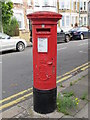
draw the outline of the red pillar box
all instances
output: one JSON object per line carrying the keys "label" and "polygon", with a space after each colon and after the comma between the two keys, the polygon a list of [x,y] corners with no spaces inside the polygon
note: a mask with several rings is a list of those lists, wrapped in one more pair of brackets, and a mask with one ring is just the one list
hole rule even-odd
{"label": "red pillar box", "polygon": [[28,19],[31,19],[32,21],[32,29],[33,47],[33,80],[34,78],[33,85],[33,100],[34,110],[39,113],[48,113],[53,112],[56,108],[56,100],[57,92],[56,81],[56,77],[57,53],[57,22],[60,18],[61,20],[62,15],[59,14],[54,12],[37,12],[27,15]]}

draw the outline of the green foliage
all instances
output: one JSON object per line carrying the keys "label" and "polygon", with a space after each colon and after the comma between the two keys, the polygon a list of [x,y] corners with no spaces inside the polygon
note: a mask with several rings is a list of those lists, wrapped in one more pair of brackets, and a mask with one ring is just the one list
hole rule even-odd
{"label": "green foliage", "polygon": [[12,18],[9,24],[5,24],[3,25],[3,29],[4,33],[5,33],[11,36],[18,36],[19,34],[19,25],[16,19],[17,18]]}
{"label": "green foliage", "polygon": [[60,87],[64,87],[62,83],[60,83]]}
{"label": "green foliage", "polygon": [[13,9],[12,11],[13,6],[13,2],[7,1],[9,2],[2,1],[1,3],[0,1],[1,5],[0,5],[2,9],[2,24],[4,25],[5,24],[9,24],[12,16],[13,16]]}
{"label": "green foliage", "polygon": [[72,91],[68,92],[65,92],[63,93],[65,97],[69,97],[74,96],[74,92]]}
{"label": "green foliage", "polygon": [[70,82],[70,86],[74,85],[72,84],[74,83]]}
{"label": "green foliage", "polygon": [[57,107],[58,111],[63,113],[67,115],[69,114],[69,110],[76,107],[77,106],[79,102],[78,98],[73,97],[72,98],[73,94],[72,92],[68,93],[64,94],[66,95],[62,94],[62,96],[59,92],[57,98]]}
{"label": "green foliage", "polygon": [[83,93],[83,95],[81,97],[82,100],[86,100],[87,98],[87,93]]}

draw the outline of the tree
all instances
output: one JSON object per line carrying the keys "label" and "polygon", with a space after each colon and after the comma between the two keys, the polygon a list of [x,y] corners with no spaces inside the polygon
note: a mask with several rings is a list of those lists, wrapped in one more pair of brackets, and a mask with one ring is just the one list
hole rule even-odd
{"label": "tree", "polygon": [[9,1],[5,2],[5,1],[1,2],[0,1],[0,5],[2,10],[2,28],[4,24],[8,25],[10,23],[11,19],[12,15],[13,17],[13,12],[12,7],[13,9],[13,3]]}
{"label": "tree", "polygon": [[11,36],[18,36],[19,34],[19,25],[15,17],[12,17],[12,18],[9,25],[5,24],[3,26],[4,33],[5,33]]}

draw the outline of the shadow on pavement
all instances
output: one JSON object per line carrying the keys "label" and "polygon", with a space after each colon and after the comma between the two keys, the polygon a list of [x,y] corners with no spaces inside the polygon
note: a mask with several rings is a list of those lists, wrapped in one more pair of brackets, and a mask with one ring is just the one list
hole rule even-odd
{"label": "shadow on pavement", "polygon": [[86,39],[82,39],[84,40],[78,39],[73,39],[69,41],[79,41],[88,40]]}
{"label": "shadow on pavement", "polygon": [[13,50],[10,50],[6,51],[0,52],[0,55],[3,55],[12,53],[16,53],[18,51]]}

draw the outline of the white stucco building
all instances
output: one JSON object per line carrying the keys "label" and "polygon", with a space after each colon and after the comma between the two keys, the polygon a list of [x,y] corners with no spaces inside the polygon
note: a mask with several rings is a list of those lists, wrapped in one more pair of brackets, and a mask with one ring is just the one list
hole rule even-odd
{"label": "white stucco building", "polygon": [[88,26],[90,30],[90,0],[88,0]]}
{"label": "white stucco building", "polygon": [[78,25],[82,25],[87,26],[88,22],[87,15],[88,17],[87,12],[87,2],[90,0],[11,0],[14,4],[13,13],[17,20],[18,20],[20,32],[21,30],[24,31],[29,31],[29,29],[33,29],[31,27],[31,21],[27,19],[27,14],[32,13],[36,11],[48,11],[57,12],[61,14],[62,14],[62,19],[60,20],[58,25],[65,31],[67,31],[73,27],[74,27],[77,22]]}
{"label": "white stucco building", "polygon": [[59,13],[63,14],[62,15],[62,20],[60,20],[60,26],[64,31],[68,31],[70,29],[74,26],[75,26],[76,23],[79,24],[79,1],[77,0],[64,0],[66,1],[62,0],[59,0]]}
{"label": "white stucco building", "polygon": [[48,11],[57,12],[57,0],[33,0],[34,10],[35,11]]}
{"label": "white stucco building", "polygon": [[57,12],[57,0],[11,0],[14,4],[13,12],[15,12],[13,14],[15,18],[16,16],[16,18],[18,21],[19,25],[19,29],[22,30],[29,30],[30,24],[31,24],[29,20],[27,19],[26,15],[30,13],[32,13],[36,11],[48,11]]}
{"label": "white stucco building", "polygon": [[88,24],[88,13],[87,15],[88,11],[87,13],[88,9],[88,0],[80,0],[80,26],[87,26]]}

